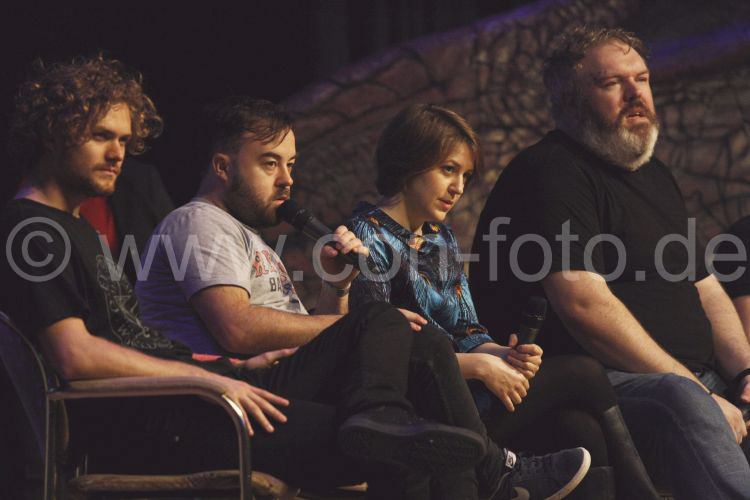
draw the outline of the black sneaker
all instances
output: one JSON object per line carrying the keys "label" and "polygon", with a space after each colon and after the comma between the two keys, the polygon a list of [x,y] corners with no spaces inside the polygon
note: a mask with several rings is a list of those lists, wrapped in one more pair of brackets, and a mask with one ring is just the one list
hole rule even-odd
{"label": "black sneaker", "polygon": [[498,490],[492,497],[493,500],[555,500],[562,499],[574,490],[586,475],[589,469],[591,460],[589,452],[584,448],[573,448],[542,456],[518,456],[507,450],[506,465],[512,469],[502,476]]}
{"label": "black sneaker", "polygon": [[345,454],[363,460],[379,462],[408,468],[415,471],[431,474],[468,469],[481,459],[485,452],[485,440],[478,434],[470,430],[429,421],[416,416],[402,409],[393,407],[383,407],[351,416],[342,425],[338,433],[339,446]]}

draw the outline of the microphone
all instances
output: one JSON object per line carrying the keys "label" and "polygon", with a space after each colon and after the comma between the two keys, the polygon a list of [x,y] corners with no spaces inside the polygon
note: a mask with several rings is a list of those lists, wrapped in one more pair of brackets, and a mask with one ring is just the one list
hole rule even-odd
{"label": "microphone", "polygon": [[535,343],[534,342],[539,333],[546,316],[547,306],[547,302],[544,298],[536,296],[531,296],[528,301],[522,312],[522,318],[519,326],[518,345]]}
{"label": "microphone", "polygon": [[[282,220],[290,224],[311,240],[316,241],[325,236],[332,234],[333,231],[316,218],[311,212],[304,208],[300,207],[294,200],[288,199],[279,206],[277,210],[277,216]],[[357,266],[359,262],[358,254],[352,252],[345,254],[339,253],[338,258],[342,259],[347,263]],[[337,250],[334,241],[330,241],[324,244]]]}
{"label": "microphone", "polygon": [[742,413],[743,421],[746,422],[750,419],[750,403],[740,402],[737,405],[741,412]]}

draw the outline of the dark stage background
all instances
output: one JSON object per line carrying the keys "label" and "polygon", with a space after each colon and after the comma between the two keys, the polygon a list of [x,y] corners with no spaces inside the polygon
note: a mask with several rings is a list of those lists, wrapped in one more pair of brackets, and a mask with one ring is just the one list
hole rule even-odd
{"label": "dark stage background", "polygon": [[[44,5],[32,2],[5,7],[0,22],[0,42],[3,68],[0,91],[1,132],[4,138],[15,89],[28,74],[31,62],[38,57],[46,61],[64,60],[80,54],[89,55],[101,50],[144,73],[147,89],[165,120],[165,131],[142,158],[158,167],[175,202],[179,204],[188,200],[198,183],[195,155],[190,146],[196,112],[208,101],[234,92],[279,101],[311,83],[323,79],[345,65],[405,40],[465,25],[475,20],[507,11],[528,2],[522,0],[402,1],[394,0],[291,0],[276,2],[220,2],[191,7],[170,2],[152,2],[149,6],[115,2],[81,5],[63,3]],[[3,147],[2,199],[13,192],[16,182]]]}

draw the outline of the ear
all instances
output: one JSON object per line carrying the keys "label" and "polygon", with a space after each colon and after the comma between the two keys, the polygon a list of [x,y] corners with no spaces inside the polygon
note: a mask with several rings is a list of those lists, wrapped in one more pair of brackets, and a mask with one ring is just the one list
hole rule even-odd
{"label": "ear", "polygon": [[231,172],[230,172],[232,164],[231,157],[225,153],[215,153],[211,159],[210,169],[214,175],[225,182],[229,180],[231,176]]}

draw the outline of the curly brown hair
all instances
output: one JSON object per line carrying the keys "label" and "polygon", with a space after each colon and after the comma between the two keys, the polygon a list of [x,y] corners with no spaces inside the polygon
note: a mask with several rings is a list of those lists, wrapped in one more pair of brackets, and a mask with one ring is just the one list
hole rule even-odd
{"label": "curly brown hair", "polygon": [[146,150],[146,139],[158,136],[162,130],[163,122],[150,98],[143,91],[141,74],[128,69],[122,62],[99,55],[87,58],[77,58],[70,62],[47,65],[40,61],[35,62],[34,75],[21,85],[15,99],[15,108],[10,120],[8,139],[8,150],[17,167],[27,170],[33,167],[45,152],[62,151],[80,145],[89,139],[91,128],[104,117],[113,105],[123,103],[128,105],[131,118],[132,136],[127,146],[128,153],[139,154]]}
{"label": "curly brown hair", "polygon": [[553,115],[558,122],[569,106],[576,106],[578,97],[577,78],[577,72],[580,67],[580,63],[590,49],[612,41],[620,42],[635,50],[645,61],[648,57],[648,52],[644,42],[633,33],[620,28],[607,28],[588,26],[579,26],[553,40],[553,50],[544,62],[543,79],[551,101]]}

